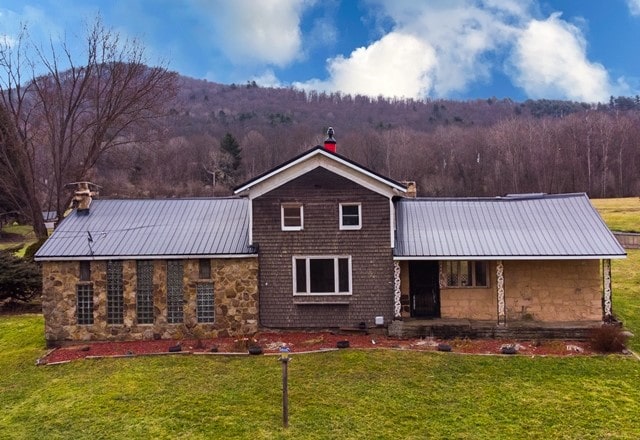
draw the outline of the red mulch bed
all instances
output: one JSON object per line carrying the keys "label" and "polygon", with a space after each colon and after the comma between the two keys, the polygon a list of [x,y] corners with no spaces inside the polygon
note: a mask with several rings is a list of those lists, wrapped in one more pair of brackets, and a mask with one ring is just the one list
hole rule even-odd
{"label": "red mulch bed", "polygon": [[349,348],[370,349],[383,348],[404,350],[437,351],[440,343],[449,345],[453,353],[484,354],[501,354],[501,348],[506,345],[516,345],[518,355],[535,356],[572,356],[593,354],[588,342],[580,341],[544,341],[540,343],[491,339],[482,340],[456,339],[446,341],[430,339],[398,339],[380,335],[351,334],[347,335],[327,332],[260,332],[251,339],[222,338],[197,340],[185,340],[179,341],[167,340],[113,342],[93,342],[58,348],[47,354],[39,363],[55,363],[90,357],[129,356],[169,353],[169,347],[180,345],[182,353],[199,353],[212,352],[212,348],[217,348],[217,353],[247,353],[247,346],[256,344],[260,346],[265,354],[274,354],[279,352],[280,347],[286,345],[293,354],[298,353],[336,348],[338,341],[349,341]]}

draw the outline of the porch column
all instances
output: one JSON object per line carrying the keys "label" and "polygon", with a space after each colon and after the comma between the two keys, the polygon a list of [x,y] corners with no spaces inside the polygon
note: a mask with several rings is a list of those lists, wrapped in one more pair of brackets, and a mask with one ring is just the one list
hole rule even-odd
{"label": "porch column", "polygon": [[604,295],[603,307],[604,319],[606,320],[612,316],[612,300],[611,277],[611,260],[606,258],[603,262],[603,297]]}
{"label": "porch column", "polygon": [[400,273],[401,275],[400,261],[394,261],[394,318],[401,318],[401,280]]}
{"label": "porch column", "polygon": [[502,260],[498,260],[496,267],[497,292],[498,312],[498,325],[505,325],[506,323],[505,299],[504,280],[504,268]]}

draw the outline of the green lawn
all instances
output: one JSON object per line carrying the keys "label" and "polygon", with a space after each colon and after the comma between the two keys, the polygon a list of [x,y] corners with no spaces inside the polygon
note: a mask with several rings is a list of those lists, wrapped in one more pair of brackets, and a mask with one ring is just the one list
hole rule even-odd
{"label": "green lawn", "polygon": [[36,238],[31,225],[5,225],[2,229],[3,234],[4,233],[21,236],[21,240],[17,241],[12,240],[8,241],[2,239],[0,234],[0,250],[11,249],[21,246],[15,255],[23,256],[28,246],[36,242]]}
{"label": "green lawn", "polygon": [[294,357],[290,364],[290,429],[281,429],[281,366],[274,357],[221,357],[173,356],[75,361],[64,365],[37,367],[33,361],[43,353],[43,321],[39,315],[0,316],[0,439],[48,438],[101,439],[245,438],[260,439],[410,438],[507,439],[519,438],[558,439],[621,439],[640,438],[640,362],[632,357],[609,356],[565,358],[474,356],[432,352],[364,351],[351,350]]}
{"label": "green lawn", "polygon": [[634,197],[632,198],[596,199],[591,200],[592,204],[596,207],[607,224],[609,228],[615,231],[632,232],[640,232],[640,197]]}

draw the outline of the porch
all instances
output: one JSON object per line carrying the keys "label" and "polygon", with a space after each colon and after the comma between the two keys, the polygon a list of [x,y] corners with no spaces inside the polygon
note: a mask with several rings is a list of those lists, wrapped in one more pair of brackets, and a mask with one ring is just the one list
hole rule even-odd
{"label": "porch", "polygon": [[407,318],[392,321],[387,328],[389,336],[402,338],[415,337],[434,337],[447,339],[458,338],[500,338],[522,340],[549,339],[562,339],[585,340],[589,339],[591,330],[602,325],[601,321],[544,322],[528,321],[510,321],[506,324],[500,325],[495,321],[487,320],[452,319],[446,318],[422,319]]}

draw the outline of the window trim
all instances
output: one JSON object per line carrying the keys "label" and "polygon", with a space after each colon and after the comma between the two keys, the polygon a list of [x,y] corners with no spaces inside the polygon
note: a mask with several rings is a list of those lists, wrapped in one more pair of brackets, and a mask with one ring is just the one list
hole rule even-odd
{"label": "window trim", "polygon": [[[457,289],[479,289],[490,288],[491,283],[488,262],[483,260],[450,260],[445,262],[445,270],[446,288]],[[449,283],[449,278],[450,274],[449,269],[453,263],[458,264],[458,269],[461,262],[465,262],[471,266],[472,283],[465,285],[453,285]],[[478,264],[484,265],[485,279],[485,285],[478,285],[476,282],[477,270],[476,268]]]}
{"label": "window trim", "polygon": [[[352,257],[349,255],[296,255],[292,257],[292,290],[294,296],[341,296],[352,295],[353,289],[353,284]],[[335,292],[311,292],[310,260],[334,260],[334,280]],[[297,260],[305,260],[306,287],[305,292],[297,292],[297,287],[296,264]],[[339,291],[340,285],[339,260],[347,258],[348,270],[347,276],[348,286],[348,291]]]}
{"label": "window trim", "polygon": [[[299,231],[304,229],[304,207],[302,203],[281,203],[281,229],[284,231]],[[284,212],[285,208],[299,208],[300,226],[285,226],[285,214]]]}
{"label": "window trim", "polygon": [[[362,204],[358,202],[352,202],[348,203],[339,203],[339,230],[360,230],[362,227]],[[358,225],[344,225],[343,220],[344,220],[343,213],[343,206],[357,206],[358,210]]]}

